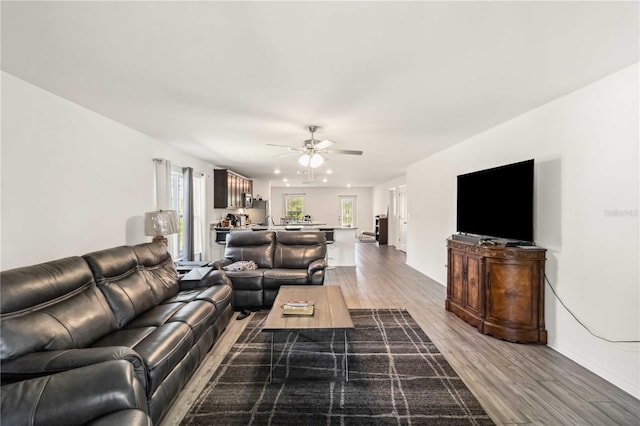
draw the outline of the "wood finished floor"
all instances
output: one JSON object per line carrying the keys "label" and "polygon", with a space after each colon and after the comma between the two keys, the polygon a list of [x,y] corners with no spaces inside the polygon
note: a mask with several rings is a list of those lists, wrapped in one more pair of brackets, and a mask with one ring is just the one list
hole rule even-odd
{"label": "wood finished floor", "polygon": [[[546,346],[513,344],[479,334],[475,329],[443,309],[447,289],[424,275],[405,265],[405,254],[393,248],[369,243],[357,243],[356,267],[338,267],[328,271],[324,284],[341,286],[348,308],[406,308],[440,350],[495,422],[501,425],[523,424],[550,425],[640,425],[640,401]],[[163,421],[162,426],[178,425],[213,373],[248,322],[233,320],[180,395]]]}

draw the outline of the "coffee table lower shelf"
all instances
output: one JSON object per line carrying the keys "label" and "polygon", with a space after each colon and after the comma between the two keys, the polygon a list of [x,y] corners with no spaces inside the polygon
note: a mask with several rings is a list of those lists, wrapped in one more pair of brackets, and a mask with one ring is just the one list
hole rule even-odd
{"label": "coffee table lower shelf", "polygon": [[[301,378],[299,379],[294,377],[280,378],[274,378],[273,374],[274,370],[274,360],[275,332],[271,332],[270,366],[269,375],[269,382],[272,383],[301,380],[302,381],[339,381],[331,378],[313,377],[315,378]],[[344,338],[344,360],[342,364],[343,370],[343,379],[345,382],[349,382],[348,353],[348,330],[343,330]]]}
{"label": "coffee table lower shelf", "polygon": [[[348,333],[354,326],[344,300],[340,287],[334,286],[304,285],[300,286],[281,286],[272,308],[261,331],[271,333],[271,347],[269,381],[274,383],[274,357],[275,335],[279,333],[302,332],[325,332],[330,331],[337,332],[342,331],[344,338],[343,378],[347,382],[349,381],[348,358]],[[282,307],[288,300],[313,300],[315,304],[314,314],[310,316],[291,316],[282,314]],[[285,378],[281,380],[295,380],[295,378]],[[324,380],[321,378],[316,379],[302,379],[305,380]]]}

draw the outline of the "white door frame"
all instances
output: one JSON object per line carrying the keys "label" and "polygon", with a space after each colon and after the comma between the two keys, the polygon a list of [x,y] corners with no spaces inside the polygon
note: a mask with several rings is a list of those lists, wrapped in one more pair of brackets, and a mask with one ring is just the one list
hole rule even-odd
{"label": "white door frame", "polygon": [[402,251],[406,253],[407,247],[407,235],[408,215],[408,211],[407,207],[408,203],[407,196],[407,185],[400,185],[397,192],[398,200],[397,206],[398,212],[398,216],[397,233],[398,243],[397,248]]}

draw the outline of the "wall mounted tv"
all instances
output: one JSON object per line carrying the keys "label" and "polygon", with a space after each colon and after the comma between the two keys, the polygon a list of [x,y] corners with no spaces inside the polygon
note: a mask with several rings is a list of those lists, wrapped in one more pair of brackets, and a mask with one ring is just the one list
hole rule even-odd
{"label": "wall mounted tv", "polygon": [[533,242],[534,188],[534,159],[461,175],[457,176],[457,232],[467,234],[473,234],[488,237],[529,242]]}

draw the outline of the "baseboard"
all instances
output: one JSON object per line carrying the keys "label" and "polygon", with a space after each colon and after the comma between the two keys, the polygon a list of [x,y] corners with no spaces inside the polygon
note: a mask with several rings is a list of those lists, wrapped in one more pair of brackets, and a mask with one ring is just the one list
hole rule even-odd
{"label": "baseboard", "polygon": [[638,383],[631,381],[626,377],[622,376],[603,365],[601,365],[583,357],[572,351],[566,350],[560,346],[549,344],[546,346],[548,346],[557,352],[565,356],[613,385],[633,397],[640,400],[640,388],[638,387]]}

